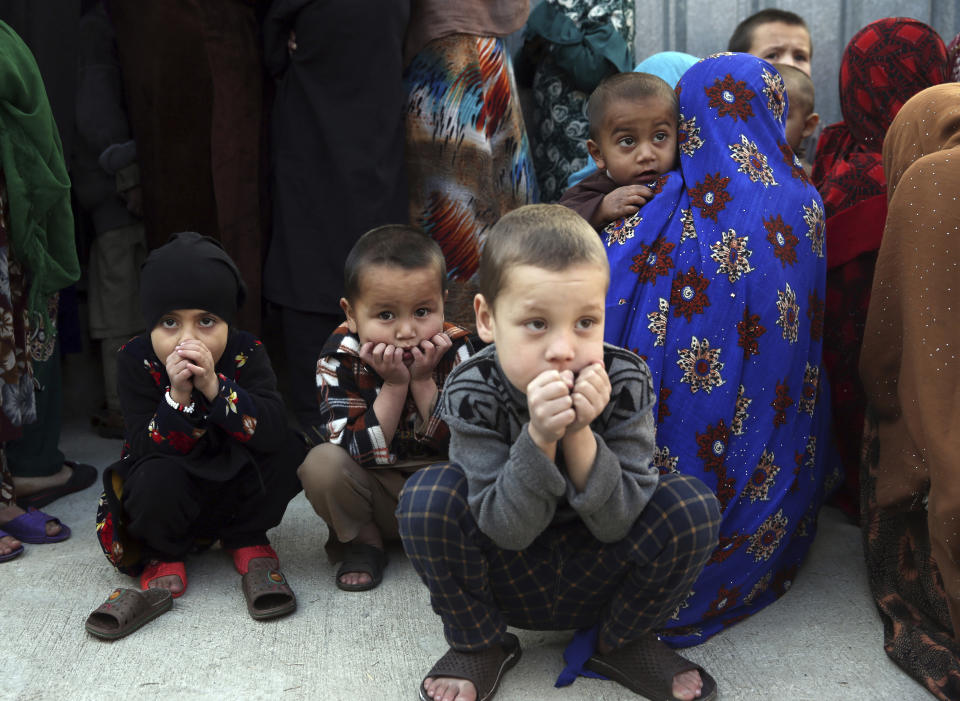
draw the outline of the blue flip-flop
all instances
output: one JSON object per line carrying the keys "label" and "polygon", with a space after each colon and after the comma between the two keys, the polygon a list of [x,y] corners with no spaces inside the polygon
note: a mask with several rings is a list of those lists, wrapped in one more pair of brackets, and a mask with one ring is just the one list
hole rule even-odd
{"label": "blue flip-flop", "polygon": [[[23,553],[25,548],[21,544],[19,547],[11,552],[4,555],[0,555],[0,562],[3,562],[11,560],[17,557]],[[0,538],[7,537],[14,537],[2,530],[0,530]]]}
{"label": "blue flip-flop", "polygon": [[[0,525],[10,535],[24,543],[36,544],[55,543],[65,540],[71,536],[71,530],[58,519],[47,514],[35,508],[30,508],[26,513]],[[51,521],[55,521],[62,528],[56,535],[48,535],[46,531],[46,524]]]}

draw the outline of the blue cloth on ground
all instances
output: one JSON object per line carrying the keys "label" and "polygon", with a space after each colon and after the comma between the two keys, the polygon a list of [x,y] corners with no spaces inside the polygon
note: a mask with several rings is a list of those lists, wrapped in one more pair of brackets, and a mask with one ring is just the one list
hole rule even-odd
{"label": "blue cloth on ground", "polygon": [[584,665],[594,653],[599,630],[599,626],[593,626],[591,629],[578,629],[573,638],[564,651],[563,655],[566,665],[559,675],[555,683],[556,688],[568,686],[574,682],[578,676],[607,680],[606,676],[585,669]]}

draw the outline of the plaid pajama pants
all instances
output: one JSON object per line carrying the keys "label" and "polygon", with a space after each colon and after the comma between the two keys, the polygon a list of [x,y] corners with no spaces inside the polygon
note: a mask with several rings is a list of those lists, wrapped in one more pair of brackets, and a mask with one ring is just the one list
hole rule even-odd
{"label": "plaid pajama pants", "polygon": [[522,551],[502,550],[478,528],[467,502],[467,482],[461,468],[453,463],[426,467],[409,478],[400,496],[397,514],[404,549],[430,592],[432,609],[441,617],[447,642],[460,651],[482,650],[500,641],[508,624],[519,628],[547,630],[582,628],[600,624],[600,639],[616,648],[662,625],[681,603],[717,544],[720,517],[719,504],[713,492],[697,478],[677,473],[662,475],[653,496],[624,539],[609,544],[597,540],[580,520],[549,527]]}

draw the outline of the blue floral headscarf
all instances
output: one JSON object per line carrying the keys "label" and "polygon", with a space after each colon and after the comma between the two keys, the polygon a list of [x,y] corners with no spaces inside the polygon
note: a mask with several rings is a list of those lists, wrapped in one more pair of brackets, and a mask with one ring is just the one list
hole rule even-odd
{"label": "blue floral headscarf", "polygon": [[826,269],[823,204],[784,138],[788,104],[782,77],[768,62],[745,54],[722,54],[702,60],[687,71],[677,86],[680,110],[679,169],[663,175],[656,186],[658,194],[632,217],[612,223],[602,234],[611,264],[611,283],[607,301],[606,341],[632,349],[648,361],[658,393],[656,466],[663,472],[677,471],[699,477],[716,491],[723,509],[720,544],[687,599],[667,625],[663,638],[676,646],[697,643],[768,604],[787,589],[812,540],[824,492],[829,436],[828,396],[821,360]]}

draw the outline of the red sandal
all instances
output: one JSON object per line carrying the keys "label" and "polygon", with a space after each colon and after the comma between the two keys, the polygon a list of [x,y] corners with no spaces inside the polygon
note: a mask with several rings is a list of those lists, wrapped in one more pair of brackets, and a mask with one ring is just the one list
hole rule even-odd
{"label": "red sandal", "polygon": [[150,588],[150,583],[159,577],[175,575],[179,577],[182,583],[183,587],[180,592],[171,592],[173,598],[179,598],[185,593],[188,582],[184,562],[180,561],[170,562],[152,561],[145,568],[140,576],[140,585],[142,590],[146,590]]}
{"label": "red sandal", "polygon": [[244,575],[248,572],[250,561],[259,558],[271,558],[279,564],[279,559],[277,554],[271,545],[257,545],[238,548],[230,551],[232,555],[235,568],[239,574]]}

